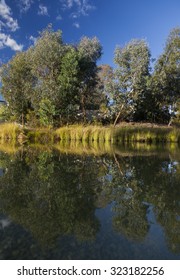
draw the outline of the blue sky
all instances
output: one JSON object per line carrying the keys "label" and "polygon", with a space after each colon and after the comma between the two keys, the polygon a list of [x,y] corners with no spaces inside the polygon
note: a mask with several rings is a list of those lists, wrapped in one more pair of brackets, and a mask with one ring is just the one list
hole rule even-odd
{"label": "blue sky", "polygon": [[51,22],[54,30],[62,29],[64,41],[68,43],[74,43],[80,40],[83,35],[90,37],[97,36],[103,47],[103,55],[100,63],[105,63],[113,65],[113,56],[114,50],[117,45],[123,45],[133,38],[145,39],[148,41],[153,58],[157,58],[161,53],[170,30],[175,27],[180,26],[180,0],[0,0],[0,63],[7,62],[17,51],[26,50],[32,44],[34,44],[39,32],[43,29]]}

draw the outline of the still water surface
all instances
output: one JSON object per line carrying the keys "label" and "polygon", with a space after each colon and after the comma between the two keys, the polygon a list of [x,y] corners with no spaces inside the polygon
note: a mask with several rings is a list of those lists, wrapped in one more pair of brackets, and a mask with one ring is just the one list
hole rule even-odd
{"label": "still water surface", "polygon": [[169,149],[165,147],[154,148],[150,147],[138,148],[119,147],[113,148],[108,152],[99,148],[84,151],[80,149],[76,150],[59,148],[53,149],[22,148],[15,153],[0,151],[0,259],[145,259],[180,259],[180,152],[179,148]]}

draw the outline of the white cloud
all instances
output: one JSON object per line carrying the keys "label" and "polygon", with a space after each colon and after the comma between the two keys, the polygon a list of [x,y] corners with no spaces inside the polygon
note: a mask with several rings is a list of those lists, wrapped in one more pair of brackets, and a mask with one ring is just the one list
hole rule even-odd
{"label": "white cloud", "polygon": [[[1,0],[0,3],[0,17],[3,21],[3,26],[7,27],[8,28],[12,31],[16,31],[19,28],[17,20],[13,19],[11,9],[6,3],[5,0]],[[2,29],[2,25],[1,23],[1,27]]]}
{"label": "white cloud", "polygon": [[37,38],[31,35],[29,38],[29,40],[33,42],[35,45],[37,41]]}
{"label": "white cloud", "polygon": [[19,3],[20,11],[23,13],[27,12],[30,8],[34,1],[35,0],[19,0]]}
{"label": "white cloud", "polygon": [[78,6],[79,8],[81,5],[81,0],[67,0],[66,3],[67,8],[71,8],[75,5],[74,4]]}
{"label": "white cloud", "polygon": [[80,15],[87,16],[89,12],[89,11],[95,9],[95,6],[91,5],[89,1],[90,0],[61,0],[61,1],[63,5],[63,9],[73,9],[71,8],[75,9],[75,10],[72,15],[72,17],[76,16],[77,17],[82,16]]}
{"label": "white cloud", "polygon": [[79,17],[75,14],[73,14],[70,16],[74,19],[78,18]]}
{"label": "white cloud", "polygon": [[0,19],[0,32],[5,25]]}
{"label": "white cloud", "polygon": [[7,47],[8,47],[15,51],[22,51],[23,47],[23,45],[18,44],[10,35],[3,33],[7,30],[11,32],[12,32],[16,31],[19,27],[17,20],[12,17],[12,12],[10,7],[6,4],[5,0],[0,0],[0,49]]}
{"label": "white cloud", "polygon": [[80,24],[78,23],[73,23],[73,26],[77,28],[77,29],[80,28]]}
{"label": "white cloud", "polygon": [[82,0],[81,13],[81,14],[86,15],[88,15],[88,12],[92,10],[96,9],[95,6],[91,5],[89,2],[89,0]]}
{"label": "white cloud", "polygon": [[4,48],[5,47],[9,47],[14,51],[22,51],[23,47],[23,45],[19,45],[15,40],[10,37],[10,35],[7,35],[3,33],[0,33],[0,49]]}
{"label": "white cloud", "polygon": [[41,3],[39,6],[38,16],[39,15],[48,16],[48,11],[47,7],[42,5]]}
{"label": "white cloud", "polygon": [[62,16],[59,14],[56,18],[56,20],[62,20]]}

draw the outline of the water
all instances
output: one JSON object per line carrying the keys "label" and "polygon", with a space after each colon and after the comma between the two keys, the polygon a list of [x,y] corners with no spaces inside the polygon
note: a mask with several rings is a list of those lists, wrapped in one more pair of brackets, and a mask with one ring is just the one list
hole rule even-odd
{"label": "water", "polygon": [[135,148],[125,147],[113,147],[107,151],[98,147],[90,149],[66,147],[57,147],[53,150],[49,148],[21,148],[15,152],[8,149],[0,152],[0,259],[132,259],[180,259],[180,153],[178,148],[169,149],[165,147],[154,148],[149,146]]}

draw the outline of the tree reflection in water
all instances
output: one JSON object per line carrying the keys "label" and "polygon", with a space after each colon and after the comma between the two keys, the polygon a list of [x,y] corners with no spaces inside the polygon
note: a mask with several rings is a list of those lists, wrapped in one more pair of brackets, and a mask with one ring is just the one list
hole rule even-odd
{"label": "tree reflection in water", "polygon": [[175,154],[173,159],[166,154],[144,154],[139,155],[131,153],[112,152],[111,155],[103,155],[67,154],[49,150],[41,150],[28,148],[10,156],[1,152],[0,162],[4,175],[0,177],[0,212],[7,216],[14,222],[29,231],[42,247],[53,248],[60,236],[74,236],[81,242],[95,242],[97,235],[101,228],[101,222],[96,215],[96,208],[103,208],[112,203],[111,209],[112,213],[112,224],[114,231],[135,242],[142,242],[147,236],[151,226],[148,216],[149,206],[152,204],[157,223],[163,227],[169,249],[175,253],[180,253],[180,208],[179,204],[180,198],[180,167]]}

